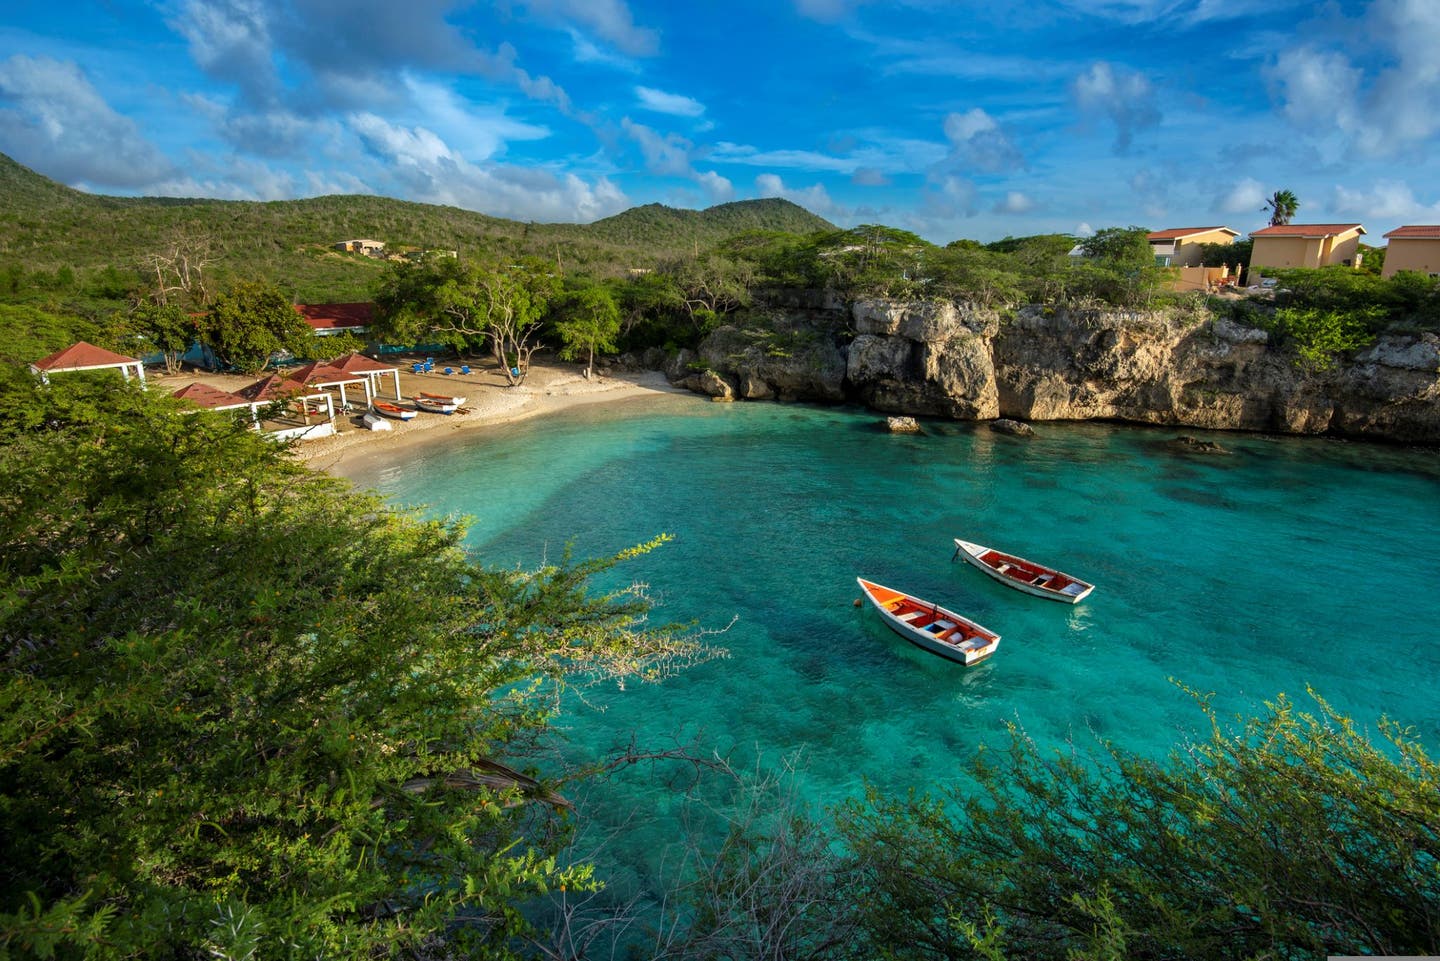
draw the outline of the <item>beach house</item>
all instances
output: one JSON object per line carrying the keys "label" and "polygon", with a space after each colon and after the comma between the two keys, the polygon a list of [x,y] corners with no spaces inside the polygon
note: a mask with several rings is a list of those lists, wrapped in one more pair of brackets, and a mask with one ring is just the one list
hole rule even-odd
{"label": "beach house", "polygon": [[1151,232],[1146,236],[1157,266],[1166,267],[1197,267],[1202,265],[1203,244],[1233,244],[1240,233],[1225,226],[1176,228]]}
{"label": "beach house", "polygon": [[1252,232],[1250,236],[1253,242],[1250,264],[1252,272],[1268,267],[1285,269],[1292,268],[1316,268],[1328,266],[1358,267],[1360,260],[1358,249],[1360,239],[1366,232],[1361,224],[1340,224],[1279,225]]}
{"label": "beach house", "polygon": [[1414,225],[1400,227],[1383,235],[1388,242],[1381,276],[1388,278],[1401,271],[1417,271],[1433,277],[1440,276],[1440,225]]}

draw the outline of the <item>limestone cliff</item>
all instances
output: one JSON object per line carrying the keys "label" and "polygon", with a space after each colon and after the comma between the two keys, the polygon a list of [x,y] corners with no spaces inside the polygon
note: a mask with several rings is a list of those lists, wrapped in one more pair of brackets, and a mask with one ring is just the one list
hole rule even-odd
{"label": "limestone cliff", "polygon": [[1328,372],[1298,365],[1293,354],[1270,345],[1267,333],[1201,312],[1135,312],[1025,308],[1011,315],[963,304],[860,301],[844,306],[812,299],[751,315],[744,326],[722,327],[705,340],[697,355],[671,360],[671,379],[716,397],[862,402],[882,412],[970,420],[1003,417],[1031,420],[1113,419],[1177,426],[1351,436],[1432,444],[1440,443],[1440,338],[1433,333],[1387,337]]}

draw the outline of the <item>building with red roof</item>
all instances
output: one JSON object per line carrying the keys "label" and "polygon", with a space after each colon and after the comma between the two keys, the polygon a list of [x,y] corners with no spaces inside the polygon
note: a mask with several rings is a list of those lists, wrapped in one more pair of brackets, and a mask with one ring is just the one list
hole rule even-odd
{"label": "building with red roof", "polygon": [[32,372],[39,376],[43,383],[49,383],[49,375],[55,373],[118,368],[127,382],[133,372],[143,388],[145,382],[143,362],[138,359],[124,356],[85,342],[81,341],[29,365]]}
{"label": "building with red roof", "polygon": [[1414,225],[1400,227],[1383,235],[1388,242],[1382,276],[1388,278],[1401,271],[1417,271],[1433,277],[1440,276],[1440,225]]}
{"label": "building with red roof", "polygon": [[1254,243],[1250,261],[1251,271],[1266,267],[1281,268],[1317,268],[1327,266],[1358,267],[1360,262],[1358,247],[1361,238],[1366,232],[1361,223],[1342,224],[1276,225],[1252,232],[1250,236]]}
{"label": "building with red roof", "polygon": [[379,395],[379,379],[388,373],[391,377],[396,400],[402,399],[398,367],[381,362],[357,353],[351,353],[342,358],[332,361],[330,366],[345,372],[365,377],[371,381],[371,396]]}
{"label": "building with red roof", "polygon": [[1156,259],[1156,266],[1194,267],[1202,264],[1202,244],[1232,244],[1240,233],[1225,226],[1206,227],[1174,228],[1148,233],[1147,240]]}
{"label": "building with red roof", "polygon": [[202,383],[194,382],[172,393],[173,397],[189,401],[203,408],[211,410],[226,410],[244,407],[254,408],[254,404],[243,396]]}
{"label": "building with red roof", "polygon": [[331,336],[343,333],[349,333],[357,336],[365,334],[373,319],[374,304],[369,303],[342,303],[336,304],[296,305],[296,309],[318,336]]}

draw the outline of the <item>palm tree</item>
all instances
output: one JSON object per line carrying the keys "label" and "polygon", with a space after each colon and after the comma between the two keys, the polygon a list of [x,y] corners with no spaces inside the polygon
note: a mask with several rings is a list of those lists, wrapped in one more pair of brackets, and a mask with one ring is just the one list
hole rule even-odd
{"label": "palm tree", "polygon": [[1288,225],[1298,209],[1299,203],[1298,199],[1294,193],[1286,188],[1275,192],[1271,198],[1266,201],[1266,209],[1271,211],[1270,226]]}

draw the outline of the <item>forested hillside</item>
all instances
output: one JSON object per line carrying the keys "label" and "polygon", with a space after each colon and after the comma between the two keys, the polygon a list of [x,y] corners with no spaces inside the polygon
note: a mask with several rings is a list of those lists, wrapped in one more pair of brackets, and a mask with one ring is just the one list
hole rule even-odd
{"label": "forested hillside", "polygon": [[700,211],[676,210],[653,203],[589,225],[521,223],[457,208],[366,196],[330,196],[291,201],[260,202],[170,198],[122,198],[91,195],[57,184],[0,154],[0,276],[13,289],[28,273],[33,281],[69,271],[69,282],[85,282],[104,270],[133,271],[178,231],[207,236],[213,244],[215,280],[222,287],[235,280],[262,280],[283,285],[302,301],[367,300],[385,266],[382,261],[331,249],[333,243],[360,238],[380,240],[390,249],[440,249],[504,257],[539,256],[562,263],[567,271],[583,271],[601,278],[655,265],[659,260],[715,244],[745,230],[776,230],[802,234],[834,228],[830,223],[783,199],[741,201]]}

